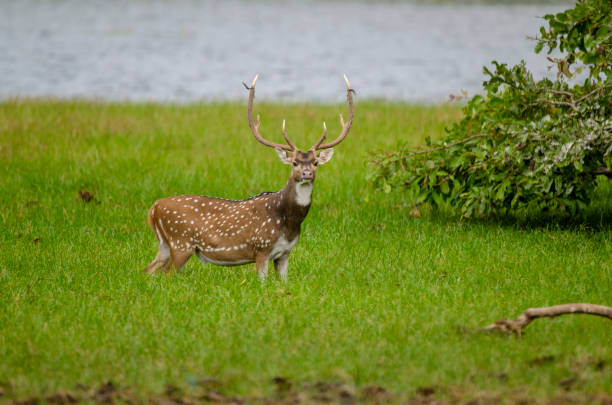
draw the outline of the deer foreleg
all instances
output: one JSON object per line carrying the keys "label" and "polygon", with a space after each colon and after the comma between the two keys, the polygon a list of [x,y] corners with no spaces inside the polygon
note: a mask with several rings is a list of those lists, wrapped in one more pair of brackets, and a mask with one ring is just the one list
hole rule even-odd
{"label": "deer foreleg", "polygon": [[208,261],[204,255],[205,254],[202,254],[200,250],[196,250],[196,254],[198,258],[204,266],[205,265],[208,263]]}
{"label": "deer foreleg", "polygon": [[274,263],[275,271],[282,281],[286,281],[287,279],[288,267],[288,262],[289,254],[286,254],[275,260],[274,259]]}

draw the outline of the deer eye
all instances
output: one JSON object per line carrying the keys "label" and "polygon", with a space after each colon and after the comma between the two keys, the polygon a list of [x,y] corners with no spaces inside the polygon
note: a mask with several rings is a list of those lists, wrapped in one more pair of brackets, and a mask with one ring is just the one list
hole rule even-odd
{"label": "deer eye", "polygon": [[293,166],[295,167],[299,166],[298,165],[297,161],[293,161]]}
{"label": "deer eye", "polygon": [[318,166],[318,161],[315,161],[313,164],[315,167]]}

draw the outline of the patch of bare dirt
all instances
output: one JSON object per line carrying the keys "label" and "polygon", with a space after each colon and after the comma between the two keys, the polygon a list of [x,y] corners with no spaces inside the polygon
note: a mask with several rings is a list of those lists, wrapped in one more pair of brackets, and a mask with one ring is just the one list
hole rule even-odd
{"label": "patch of bare dirt", "polygon": [[97,202],[94,195],[89,191],[85,189],[78,191],[78,196],[77,201],[81,201],[87,203],[94,201],[92,202]]}
{"label": "patch of bare dirt", "polygon": [[[170,383],[161,394],[144,397],[137,395],[127,387],[121,387],[111,381],[92,387],[77,385],[71,393],[62,391],[41,397],[12,398],[8,403],[14,405],[57,404],[61,405],[82,403],[95,404],[135,404],[146,403],[155,405],[246,404],[279,405],[306,404],[335,404],[340,405],[363,404],[448,405],[452,404],[481,405],[513,404],[528,405],[562,405],[589,404],[612,405],[612,395],[604,394],[587,396],[568,392],[549,399],[539,399],[529,398],[518,392],[516,394],[494,395],[486,393],[463,393],[459,391],[446,391],[437,387],[418,387],[413,394],[407,393],[394,393],[379,385],[370,385],[363,387],[356,387],[339,382],[325,381],[310,383],[296,383],[285,377],[276,377],[271,380],[276,392],[269,397],[229,396],[218,390],[219,384],[215,378],[204,378],[201,385],[198,381],[194,386],[199,388],[199,392],[186,392]],[[0,403],[3,399],[9,400],[6,395],[12,390],[0,386]],[[442,391],[446,392],[446,399],[436,398],[436,394]]]}
{"label": "patch of bare dirt", "polygon": [[56,393],[46,397],[45,400],[47,403],[56,404],[73,404],[78,402],[78,399],[73,395],[69,393],[59,392]]}

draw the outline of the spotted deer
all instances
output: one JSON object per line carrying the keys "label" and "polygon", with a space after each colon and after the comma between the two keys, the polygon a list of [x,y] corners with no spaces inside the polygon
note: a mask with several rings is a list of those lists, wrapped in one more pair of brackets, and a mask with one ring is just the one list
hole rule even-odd
{"label": "spotted deer", "polygon": [[232,266],[255,262],[259,278],[264,281],[268,272],[268,262],[273,259],[276,272],[282,280],[286,280],[289,254],[298,241],[301,224],[309,212],[317,166],[327,163],[334,153],[332,148],[344,140],[350,130],[354,115],[352,89],[345,75],[349,116],[346,124],[340,113],[341,133],[333,142],[323,144],[327,131],[324,121],[322,136],[316,144],[305,152],[299,150],[287,136],[284,120],[281,131],[287,144],[278,144],[264,139],[259,132],[260,120],[253,121],[253,104],[257,75],[249,86],[242,83],[249,92],[247,112],[249,126],[256,140],[263,144],[274,148],[282,162],[292,166],[291,174],[285,187],[276,193],[265,192],[243,200],[233,200],[195,195],[186,195],[161,199],[154,203],[148,213],[148,221],[159,242],[159,249],[155,258],[144,270],[152,275],[160,268],[167,272],[171,264],[180,270],[195,253],[203,264],[210,263],[223,266]]}

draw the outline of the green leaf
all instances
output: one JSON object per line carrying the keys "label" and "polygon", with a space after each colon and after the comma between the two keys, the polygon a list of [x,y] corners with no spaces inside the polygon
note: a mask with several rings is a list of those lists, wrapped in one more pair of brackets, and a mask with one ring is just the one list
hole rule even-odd
{"label": "green leaf", "polygon": [[416,204],[420,204],[425,202],[429,196],[429,191],[422,191],[418,196],[416,202]]}
{"label": "green leaf", "polygon": [[581,162],[579,161],[574,161],[573,164],[577,171],[579,172],[583,172],[583,166]]}
{"label": "green leaf", "polygon": [[609,31],[609,30],[608,26],[601,26],[597,31],[595,35],[595,37],[597,41],[601,41],[608,35]]}
{"label": "green leaf", "polygon": [[429,175],[429,183],[430,185],[434,185],[435,184],[437,179],[436,172],[431,172]]}
{"label": "green leaf", "polygon": [[436,192],[432,192],[431,195],[432,198],[436,206],[440,207],[443,205],[444,201],[442,195]]}
{"label": "green leaf", "polygon": [[445,194],[447,194],[450,192],[450,188],[447,180],[445,179],[444,179],[441,184],[440,187],[441,192]]}
{"label": "green leaf", "polygon": [[535,53],[540,53],[544,46],[544,42],[542,41],[538,41],[535,47]]}
{"label": "green leaf", "polygon": [[507,179],[503,181],[499,187],[495,197],[496,200],[503,201],[505,194],[505,192],[507,188],[510,184],[510,180],[508,179]]}

